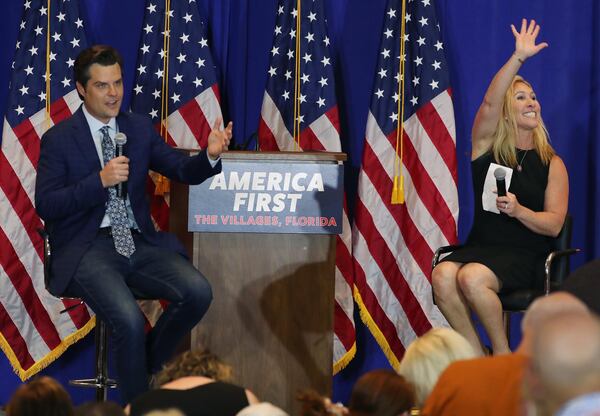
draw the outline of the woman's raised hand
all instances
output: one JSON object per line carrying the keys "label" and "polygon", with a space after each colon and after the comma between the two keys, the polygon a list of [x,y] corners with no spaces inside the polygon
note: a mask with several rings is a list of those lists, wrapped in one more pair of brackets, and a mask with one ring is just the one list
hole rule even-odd
{"label": "woman's raised hand", "polygon": [[515,38],[515,54],[519,60],[523,61],[528,58],[536,54],[541,50],[548,46],[547,42],[542,42],[536,45],[536,39],[540,31],[540,27],[533,19],[528,23],[526,19],[522,19],[521,29],[518,33],[514,25],[511,25],[511,29]]}

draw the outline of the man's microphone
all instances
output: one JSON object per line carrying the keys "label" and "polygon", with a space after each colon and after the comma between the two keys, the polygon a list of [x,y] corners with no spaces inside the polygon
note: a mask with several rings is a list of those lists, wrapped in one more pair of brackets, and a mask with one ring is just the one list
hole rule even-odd
{"label": "man's microphone", "polygon": [[[127,138],[125,134],[119,131],[115,136],[114,141],[115,139],[116,151],[116,157],[123,156],[124,150],[124,146],[127,142]],[[127,190],[126,187],[126,181],[116,184],[116,193],[117,197],[125,199]]]}
{"label": "man's microphone", "polygon": [[500,196],[506,196],[506,186],[505,179],[506,173],[505,169],[499,167],[494,170],[494,175],[496,180],[497,190],[497,195]]}

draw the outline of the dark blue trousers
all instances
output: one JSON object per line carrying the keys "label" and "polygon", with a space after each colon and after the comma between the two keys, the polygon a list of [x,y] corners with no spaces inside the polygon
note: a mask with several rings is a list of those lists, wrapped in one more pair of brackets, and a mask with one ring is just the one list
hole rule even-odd
{"label": "dark blue trousers", "polygon": [[[171,357],[180,340],[199,322],[209,307],[212,297],[211,287],[205,277],[187,260],[179,254],[148,244],[140,234],[134,234],[136,250],[129,259],[116,253],[111,235],[100,233],[84,256],[67,290],[69,296],[80,297],[107,325],[111,333],[111,340],[115,353],[118,384],[124,400],[129,402],[138,395],[148,390],[149,376],[159,370],[164,362]],[[145,335],[145,317],[137,303],[136,296],[148,299],[163,299],[169,301],[169,305],[150,332]]]}

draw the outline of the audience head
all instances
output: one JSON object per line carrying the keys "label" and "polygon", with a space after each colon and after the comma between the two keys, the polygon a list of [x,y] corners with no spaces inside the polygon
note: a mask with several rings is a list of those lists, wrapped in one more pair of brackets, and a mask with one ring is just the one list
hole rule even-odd
{"label": "audience head", "polygon": [[238,412],[236,416],[289,416],[286,412],[270,403],[266,402],[250,405]]}
{"label": "audience head", "polygon": [[180,411],[181,410],[174,408],[170,408],[172,409],[158,410],[154,410],[144,414],[143,416],[186,416],[185,414]]}
{"label": "audience head", "polygon": [[600,392],[600,319],[590,314],[578,312],[571,312],[543,323],[535,335],[532,344],[532,354],[525,381],[525,391],[537,405],[539,409],[553,415],[565,402],[581,395],[594,392]]}
{"label": "audience head", "polygon": [[600,315],[600,298],[597,293],[600,293],[600,258],[598,258],[585,264],[577,269],[569,275],[562,285],[562,289],[574,295],[580,299],[595,313]]}
{"label": "audience head", "polygon": [[7,416],[73,416],[74,412],[71,398],[64,388],[55,380],[50,377],[44,376],[35,379],[28,383],[20,386],[13,395],[8,404],[6,410]]}
{"label": "audience head", "polygon": [[435,385],[442,372],[453,362],[459,360],[474,358],[476,353],[466,339],[454,330],[447,328],[433,328],[410,344],[400,364],[399,373],[405,377],[414,387],[415,393],[416,406],[421,407]]}
{"label": "audience head", "polygon": [[585,304],[576,297],[566,292],[555,292],[547,296],[537,298],[529,307],[525,313],[521,323],[522,335],[522,339],[518,349],[522,354],[531,355],[531,343],[534,338],[537,331],[543,324],[565,314],[576,313],[589,314],[589,311]]}
{"label": "audience head", "polygon": [[109,401],[104,402],[88,402],[76,407],[75,410],[75,416],[125,416],[126,414],[123,408],[119,404]]}
{"label": "audience head", "polygon": [[397,416],[409,411],[415,405],[413,387],[400,375],[390,370],[374,370],[365,374],[358,379],[353,388],[351,395],[349,407],[349,414],[353,416],[364,416],[368,415],[387,416]]}
{"label": "audience head", "polygon": [[325,397],[313,390],[306,390],[299,393],[297,397],[302,404],[301,416],[341,416],[347,414],[347,410],[343,405],[334,403],[327,397]]}
{"label": "audience head", "polygon": [[218,381],[230,382],[232,379],[232,368],[208,350],[195,350],[185,352],[166,364],[162,371],[157,374],[155,384],[160,386],[179,378],[190,376],[200,376],[212,379]]}

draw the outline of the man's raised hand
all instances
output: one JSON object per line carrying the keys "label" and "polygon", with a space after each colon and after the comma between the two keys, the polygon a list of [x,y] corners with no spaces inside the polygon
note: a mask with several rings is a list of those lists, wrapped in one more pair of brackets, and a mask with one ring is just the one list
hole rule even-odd
{"label": "man's raised hand", "polygon": [[220,128],[222,122],[222,118],[218,117],[213,125],[212,130],[208,137],[208,141],[207,150],[208,155],[211,159],[215,160],[219,158],[222,152],[227,151],[230,142],[232,137],[232,129],[233,123],[230,121],[227,126],[223,129]]}

